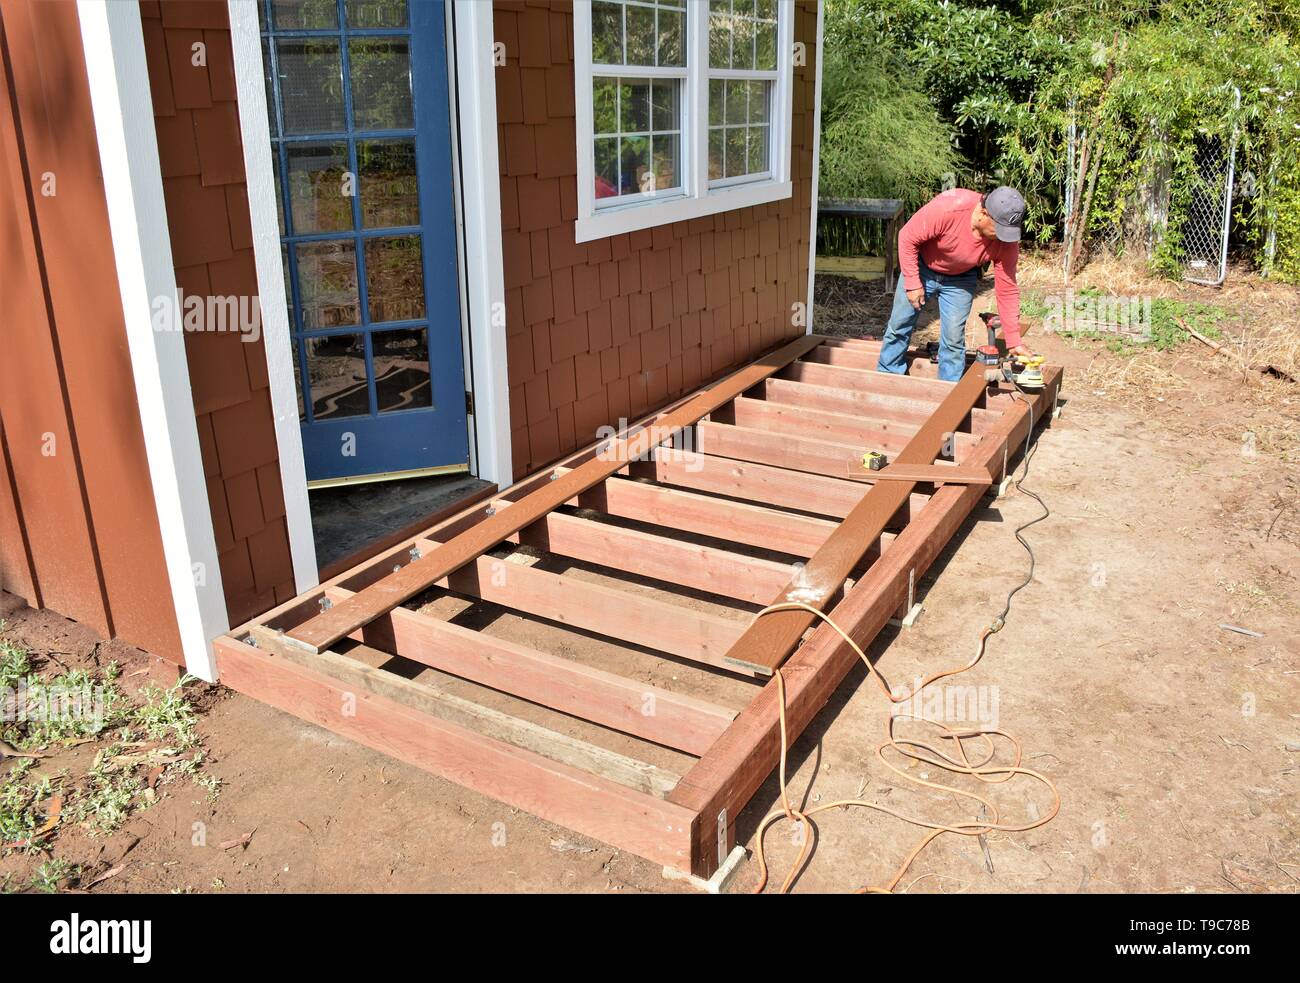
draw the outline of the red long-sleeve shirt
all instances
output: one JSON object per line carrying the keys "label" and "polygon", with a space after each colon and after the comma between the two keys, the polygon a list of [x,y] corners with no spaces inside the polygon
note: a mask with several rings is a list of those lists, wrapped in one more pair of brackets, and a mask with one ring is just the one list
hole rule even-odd
{"label": "red long-sleeve shirt", "polygon": [[918,255],[933,272],[952,275],[962,273],[991,261],[994,267],[995,293],[1005,341],[1008,347],[1017,347],[1021,342],[1019,317],[1020,299],[1016,276],[1019,244],[986,239],[971,229],[972,211],[983,197],[976,191],[958,188],[942,192],[916,212],[900,230],[898,242],[899,258],[905,289],[921,289]]}

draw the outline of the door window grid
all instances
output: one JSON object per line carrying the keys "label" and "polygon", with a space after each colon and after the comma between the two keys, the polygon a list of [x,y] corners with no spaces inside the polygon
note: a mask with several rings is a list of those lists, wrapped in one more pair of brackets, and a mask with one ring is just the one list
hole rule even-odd
{"label": "door window grid", "polygon": [[[308,423],[318,418],[315,406],[321,402],[311,391],[313,347],[348,345],[350,337],[363,342],[367,397],[365,415],[374,416],[384,409],[376,383],[376,350],[372,332],[404,329],[423,338],[423,365],[428,366],[428,327],[419,241],[424,231],[419,224],[376,227],[361,206],[366,170],[359,166],[358,146],[404,137],[414,149],[417,140],[409,68],[405,79],[411,105],[403,127],[355,129],[351,51],[354,38],[368,45],[405,44],[408,67],[414,45],[405,0],[319,0],[313,4],[294,0],[257,0],[262,37],[274,171],[290,301],[293,354],[298,377],[300,420]],[[338,50],[338,90],[342,112],[340,120],[343,128],[325,132],[291,133],[286,124],[280,42],[333,44]],[[345,230],[299,231],[296,225],[289,159],[293,150],[344,144],[352,188],[348,200],[352,224]],[[377,252],[399,240],[413,241],[415,248],[402,251],[415,255],[421,292],[416,305],[410,298],[406,303],[419,318],[379,322],[371,319],[370,274]],[[341,301],[331,308],[337,323],[303,323],[312,298],[301,281],[300,248],[325,251],[327,264],[331,253],[345,283]],[[432,405],[428,382],[423,382],[424,397],[403,398],[395,408]],[[366,27],[352,26],[368,20],[386,26]],[[288,16],[287,23],[312,25],[281,29]],[[353,309],[352,323],[343,323]],[[417,171],[412,187],[419,187]],[[418,216],[418,195],[413,202]]]}

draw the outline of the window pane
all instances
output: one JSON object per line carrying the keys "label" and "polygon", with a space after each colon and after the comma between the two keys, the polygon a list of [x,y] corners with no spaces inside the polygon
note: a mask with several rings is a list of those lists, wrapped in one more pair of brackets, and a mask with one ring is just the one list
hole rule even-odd
{"label": "window pane", "polygon": [[648,136],[622,138],[620,149],[621,173],[620,194],[637,194],[645,190],[645,180],[650,168],[650,142]]}
{"label": "window pane", "polygon": [[608,78],[595,78],[593,82],[593,125],[595,134],[610,134],[618,132],[618,84],[616,80]]}
{"label": "window pane", "polygon": [[340,47],[338,41],[310,39],[281,39],[276,42],[285,133],[290,134],[305,134],[342,132],[345,128]]}
{"label": "window pane", "polygon": [[743,124],[748,121],[747,112],[747,101],[748,83],[741,81],[728,81],[726,85],[725,122],[732,125],[737,124]]}
{"label": "window pane", "polygon": [[768,121],[768,97],[769,83],[760,80],[748,82],[748,123],[764,123]]}
{"label": "window pane", "polygon": [[746,127],[730,127],[726,129],[725,146],[725,169],[724,176],[728,178],[742,176],[747,173],[747,160]]}
{"label": "window pane", "polygon": [[709,164],[708,171],[710,180],[717,180],[724,177],[725,138],[725,130],[720,128],[709,131]]}
{"label": "window pane", "polygon": [[[730,14],[721,14],[711,13],[709,21],[709,63],[712,68],[729,68],[731,64],[731,32],[730,28],[731,20]],[[716,3],[712,4],[711,9],[723,6]]]}
{"label": "window pane", "polygon": [[723,124],[725,120],[725,106],[726,84],[724,80],[718,79],[709,79],[709,125],[714,126]]}
{"label": "window pane", "polygon": [[731,67],[736,69],[753,70],[754,66],[754,21],[748,18],[736,16],[732,20]]}
{"label": "window pane", "polygon": [[415,144],[413,138],[387,140],[363,140],[356,143],[360,185],[362,224],[367,228],[419,225],[420,217]]}
{"label": "window pane", "polygon": [[324,329],[356,324],[360,321],[355,245],[352,240],[299,243],[295,247],[303,330]]}
{"label": "window pane", "polygon": [[348,170],[347,147],[346,143],[330,144],[303,144],[291,143],[284,146],[287,155],[289,194],[294,234],[351,230],[353,226],[351,198],[348,193],[354,189],[355,180]]}
{"label": "window pane", "polygon": [[425,315],[425,301],[421,243],[419,235],[367,239],[365,244],[366,276],[370,321],[377,322],[422,319]]}
{"label": "window pane", "polygon": [[653,138],[653,166],[651,172],[653,176],[653,190],[661,191],[680,187],[680,137],[676,134],[655,134]]}
{"label": "window pane", "polygon": [[305,339],[310,390],[314,415],[317,420],[369,415],[369,396],[365,360],[364,337],[360,333]]}
{"label": "window pane", "polygon": [[650,79],[628,79],[621,82],[620,89],[620,128],[622,133],[647,132],[650,128]]}
{"label": "window pane", "polygon": [[619,4],[599,1],[592,4],[592,59],[595,64],[623,64],[623,7]]}
{"label": "window pane", "polygon": [[777,67],[777,36],[775,23],[764,23],[760,22],[757,26],[756,47],[756,68],[760,70],[774,71]]}
{"label": "window pane", "polygon": [[765,172],[769,169],[768,158],[769,136],[769,128],[765,126],[748,127],[747,135],[747,173],[753,174]]}
{"label": "window pane", "polygon": [[676,80],[655,80],[652,84],[652,126],[655,131],[666,131],[680,129],[677,97],[678,91],[678,84]]}
{"label": "window pane", "polygon": [[349,27],[362,29],[395,28],[407,26],[407,0],[346,0],[345,6],[346,16]]}
{"label": "window pane", "polygon": [[424,327],[376,332],[372,334],[372,360],[379,413],[432,406],[427,333]]}
{"label": "window pane", "polygon": [[618,154],[618,137],[608,137],[595,139],[595,199],[611,198],[619,194]]}
{"label": "window pane", "polygon": [[409,44],[405,38],[367,38],[350,40],[349,49],[354,125],[356,129],[371,130],[406,129],[413,126],[410,71]]}
{"label": "window pane", "polygon": [[626,48],[627,64],[650,66],[655,65],[655,9],[628,4],[625,8],[627,43]]}
{"label": "window pane", "polygon": [[273,0],[273,12],[276,28],[280,30],[321,29],[332,29],[337,27],[337,6],[334,0]]}
{"label": "window pane", "polygon": [[663,66],[682,66],[686,65],[683,41],[686,32],[685,23],[685,12],[671,9],[659,9],[658,14],[658,65]]}

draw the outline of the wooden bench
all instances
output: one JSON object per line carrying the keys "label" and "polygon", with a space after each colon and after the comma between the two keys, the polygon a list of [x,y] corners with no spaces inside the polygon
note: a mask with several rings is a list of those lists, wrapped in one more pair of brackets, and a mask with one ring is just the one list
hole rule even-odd
{"label": "wooden bench", "polygon": [[883,272],[886,294],[893,293],[894,277],[898,262],[897,249],[897,236],[902,223],[903,201],[895,199],[850,198],[820,198],[818,202],[818,216],[845,217],[879,221],[885,224],[885,258],[877,257],[817,257],[816,270],[820,272],[851,276],[864,280],[874,280]]}

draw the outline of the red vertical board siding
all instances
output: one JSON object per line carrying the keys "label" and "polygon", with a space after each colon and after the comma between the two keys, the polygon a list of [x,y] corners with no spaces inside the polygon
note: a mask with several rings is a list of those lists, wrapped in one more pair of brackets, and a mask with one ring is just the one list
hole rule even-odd
{"label": "red vertical board siding", "polygon": [[21,521],[28,574],[23,578],[13,544],[4,546],[4,585],[28,599],[180,663],[182,659],[138,410],[115,266],[76,5],[4,0],[0,5],[5,34],[4,177],[0,192],[9,196],[3,249],[6,274],[5,309],[15,315],[6,336],[8,382],[2,404],[8,488],[0,493],[0,521],[9,540],[11,526]]}
{"label": "red vertical board siding", "polygon": [[[187,0],[141,6],[170,235],[178,285],[188,295],[257,298],[257,288],[226,0]],[[239,624],[296,594],[282,493],[278,481],[258,480],[258,473],[278,472],[278,456],[263,340],[249,342],[230,332],[186,332],[186,349],[224,590],[231,624]],[[194,65],[194,45],[202,43],[206,64]]]}
{"label": "red vertical board siding", "polygon": [[506,63],[496,69],[513,463],[517,478],[592,440],[599,427],[638,417],[722,375],[783,340],[805,332],[792,313],[807,297],[815,88],[817,5],[809,0],[796,3],[795,40],[804,44],[808,64],[794,67],[792,158],[793,195],[790,199],[584,243],[574,242],[577,206],[572,4],[558,0],[495,0],[494,39],[505,46]]}

